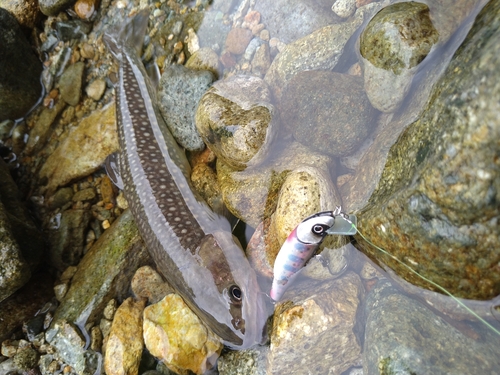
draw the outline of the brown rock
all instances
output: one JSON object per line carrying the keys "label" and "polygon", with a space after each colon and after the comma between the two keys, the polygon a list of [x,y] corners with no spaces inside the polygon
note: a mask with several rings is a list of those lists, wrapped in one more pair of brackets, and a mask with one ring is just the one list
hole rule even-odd
{"label": "brown rock", "polygon": [[179,374],[186,375],[191,372],[201,375],[214,366],[223,346],[219,338],[206,327],[177,294],[170,294],[158,303],[147,307],[144,312],[144,338],[146,346],[151,353],[162,361],[169,368]]}
{"label": "brown rock", "polygon": [[18,22],[22,27],[31,29],[35,27],[36,22],[40,19],[41,15],[40,9],[37,0],[0,0],[0,7],[5,9],[9,11],[16,18]]}
{"label": "brown rock", "polygon": [[82,19],[86,20],[90,19],[99,5],[100,0],[77,0],[74,6],[74,9],[78,16]]}
{"label": "brown rock", "polygon": [[50,180],[47,188],[49,192],[53,191],[59,186],[64,185],[72,180],[86,176],[101,167],[106,157],[111,153],[118,150],[118,142],[116,130],[115,113],[115,109],[114,105],[108,105],[102,109],[94,112],[89,116],[83,119],[80,123],[47,159],[40,172],[40,177],[46,177]]}
{"label": "brown rock", "polygon": [[174,292],[172,288],[167,284],[155,270],[148,266],[143,266],[136,271],[132,280],[131,287],[134,294],[138,297],[147,299],[149,304],[153,304],[158,302],[165,297],[165,296]]}
{"label": "brown rock", "polygon": [[130,297],[124,301],[115,314],[113,322],[106,347],[106,353],[104,361],[104,367],[107,375],[134,375],[138,374],[139,366],[143,348],[142,326],[143,320],[143,312],[145,304],[145,300],[136,302]]}
{"label": "brown rock", "polygon": [[248,45],[252,37],[252,33],[250,30],[241,28],[233,28],[228,34],[225,42],[227,50],[230,52],[238,55],[243,53]]}
{"label": "brown rock", "polygon": [[[275,315],[272,334],[267,374],[284,374],[289,373],[340,374],[359,361],[361,354],[361,348],[353,332],[358,304],[363,293],[363,288],[359,277],[351,272],[341,278],[326,282],[320,282],[304,284],[295,290],[293,297],[294,303],[286,302],[277,305]],[[300,361],[297,360],[297,353],[300,353]]]}

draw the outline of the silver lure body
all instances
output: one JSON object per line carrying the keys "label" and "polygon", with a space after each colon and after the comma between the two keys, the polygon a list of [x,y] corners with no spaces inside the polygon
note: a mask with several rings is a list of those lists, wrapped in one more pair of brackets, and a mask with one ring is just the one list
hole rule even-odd
{"label": "silver lure body", "polygon": [[124,186],[124,191],[140,232],[159,270],[195,313],[231,348],[245,349],[261,342],[266,318],[264,296],[260,291],[255,274],[237,240],[232,236],[227,220],[213,213],[203,201],[192,192],[189,181],[190,167],[183,151],[177,144],[167,129],[156,107],[155,94],[131,39],[142,40],[148,22],[148,13],[141,12],[118,33],[105,35],[105,42],[119,63],[119,81],[115,86],[118,130],[121,150],[119,161],[120,173]]}
{"label": "silver lure body", "polygon": [[321,244],[324,238],[335,223],[333,212],[327,211],[310,216],[302,221],[290,234],[287,238],[279,251],[274,263],[274,274],[270,296],[275,301],[280,301],[293,279],[306,263],[314,254]]}

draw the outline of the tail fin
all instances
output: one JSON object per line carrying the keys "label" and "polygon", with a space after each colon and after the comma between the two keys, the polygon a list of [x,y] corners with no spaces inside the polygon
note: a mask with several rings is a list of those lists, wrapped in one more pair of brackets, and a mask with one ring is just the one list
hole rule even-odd
{"label": "tail fin", "polygon": [[142,48],[144,37],[148,24],[149,16],[149,12],[147,9],[143,9],[132,18],[126,22],[124,26],[117,25],[106,32],[103,37],[104,42],[110,51],[115,57],[119,57],[121,50],[124,46],[136,51],[139,56]]}

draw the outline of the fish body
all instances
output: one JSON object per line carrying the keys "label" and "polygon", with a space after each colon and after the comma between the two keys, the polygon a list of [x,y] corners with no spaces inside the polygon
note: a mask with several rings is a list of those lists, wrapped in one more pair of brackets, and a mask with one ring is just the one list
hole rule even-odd
{"label": "fish body", "polygon": [[226,219],[212,212],[204,202],[192,191],[189,180],[190,168],[183,150],[179,147],[167,129],[156,106],[155,91],[149,81],[137,51],[145,32],[149,14],[142,11],[118,32],[106,33],[103,39],[119,64],[118,81],[115,85],[118,129],[120,145],[119,170],[128,202],[142,237],[158,269],[194,312],[230,347],[240,349],[247,348],[261,342],[266,318],[264,296],[260,291],[255,274],[237,240],[230,232],[230,226]]}
{"label": "fish body", "polygon": [[275,260],[274,267],[274,274],[272,286],[270,293],[271,298],[275,301],[279,301],[282,297],[294,277],[297,273],[313,255],[319,247],[329,230],[335,224],[335,218],[332,211],[326,211],[311,216],[302,221],[291,233],[287,238],[281,248]]}

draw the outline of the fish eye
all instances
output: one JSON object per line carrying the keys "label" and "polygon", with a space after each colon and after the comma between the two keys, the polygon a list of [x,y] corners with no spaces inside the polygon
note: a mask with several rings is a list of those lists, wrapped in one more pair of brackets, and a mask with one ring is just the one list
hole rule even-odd
{"label": "fish eye", "polygon": [[312,232],[317,235],[321,235],[325,233],[324,232],[325,228],[321,225],[317,224],[312,227]]}
{"label": "fish eye", "polygon": [[231,300],[234,302],[241,302],[243,293],[242,292],[240,288],[236,285],[234,285],[230,287],[229,291]]}

